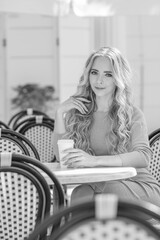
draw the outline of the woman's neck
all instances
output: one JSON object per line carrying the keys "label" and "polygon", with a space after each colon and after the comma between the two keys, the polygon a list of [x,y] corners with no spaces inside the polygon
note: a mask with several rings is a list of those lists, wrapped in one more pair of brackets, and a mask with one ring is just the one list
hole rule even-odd
{"label": "woman's neck", "polygon": [[97,97],[96,99],[97,107],[97,111],[105,112],[109,111],[110,105],[111,107],[111,102],[112,102],[110,97],[106,98],[105,96],[105,98],[101,97]]}

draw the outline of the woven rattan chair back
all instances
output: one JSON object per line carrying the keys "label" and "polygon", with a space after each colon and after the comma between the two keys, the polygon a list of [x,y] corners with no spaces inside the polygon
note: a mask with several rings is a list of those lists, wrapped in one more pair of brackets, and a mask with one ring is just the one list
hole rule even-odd
{"label": "woven rattan chair back", "polygon": [[154,131],[155,134],[149,135],[151,136],[149,140],[151,149],[152,151],[152,155],[149,165],[149,170],[157,181],[160,183],[160,131]]}
{"label": "woven rattan chair back", "polygon": [[44,164],[37,160],[25,155],[15,154],[16,153],[12,154],[12,164],[13,162],[14,166],[18,166],[19,164],[24,163],[30,166],[33,169],[30,171],[36,171],[40,172],[41,175],[47,177],[50,183],[49,187],[50,191],[51,205],[50,211],[52,214],[56,212],[61,208],[65,206],[65,197],[64,190],[62,186],[56,176],[51,172],[49,168],[44,165]]}
{"label": "woven rattan chair back", "polygon": [[43,181],[45,181],[42,176],[36,175],[36,172],[33,173],[32,168],[21,163],[18,167],[11,163],[12,159],[12,155],[6,152],[0,154],[0,162],[1,160],[0,169],[0,223],[0,239],[6,240],[10,239],[14,239],[21,240],[27,239],[28,235],[33,231],[37,224],[41,222],[45,217],[49,215],[50,195],[49,187],[47,188]]}
{"label": "woven rattan chair back", "polygon": [[45,113],[31,108],[28,108],[28,109],[20,111],[12,116],[9,121],[8,124],[8,126],[14,130],[17,124],[22,121],[36,115],[42,115],[46,117],[47,117],[49,116]]}
{"label": "woven rattan chair back", "polygon": [[[47,227],[54,228],[49,238],[46,239],[50,240],[94,240],[138,240],[152,240],[156,240],[160,239],[160,234],[143,216],[153,217],[160,220],[160,208],[147,203],[141,202],[134,203],[125,201],[126,202],[117,201],[117,196],[113,195],[104,195],[96,195],[94,200],[92,201],[79,204],[68,207],[60,211],[53,216],[46,219],[43,223],[38,226],[28,239],[28,240],[32,240],[36,239],[38,233],[43,233]],[[55,225],[64,218],[67,220],[62,222],[61,227],[55,229]],[[68,219],[67,216],[71,216]]]}
{"label": "woven rattan chair back", "polygon": [[35,158],[39,160],[40,160],[40,157],[35,147],[34,146],[25,136],[10,129],[1,129],[0,127],[0,152],[5,152],[3,151],[9,152],[13,152],[23,154],[34,157]]}
{"label": "woven rattan chair back", "polygon": [[25,137],[29,139],[36,148],[40,156],[40,161],[43,162],[50,162],[55,161],[54,151],[53,148],[53,144],[52,140],[54,128],[54,120],[50,118],[48,118],[41,116],[36,116],[22,122],[15,128],[15,130],[24,135],[25,135]]}

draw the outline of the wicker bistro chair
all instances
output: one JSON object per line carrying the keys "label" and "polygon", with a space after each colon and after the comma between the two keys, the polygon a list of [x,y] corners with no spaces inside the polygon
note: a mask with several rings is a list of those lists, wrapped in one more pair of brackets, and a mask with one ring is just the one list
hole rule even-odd
{"label": "wicker bistro chair", "polygon": [[[12,156],[12,163],[14,163],[14,165],[18,167],[19,164],[24,163],[25,163],[27,167],[29,165],[32,169],[34,171],[38,171],[39,174],[39,171],[44,178],[46,174],[47,176],[51,180],[50,183],[52,185],[49,185],[50,192],[50,196],[52,203],[50,211],[52,213],[54,213],[61,208],[65,206],[65,196],[63,188],[56,176],[55,176],[53,172],[52,173],[48,167],[47,167],[42,163],[36,159],[30,157],[25,155],[17,154],[13,153]],[[50,186],[53,186],[52,189]]]}
{"label": "wicker bistro chair", "polygon": [[158,129],[156,130],[149,135],[149,141],[152,152],[152,156],[151,160],[149,164],[149,170],[158,182],[160,183],[160,129]]}
{"label": "wicker bistro chair", "polygon": [[45,113],[31,108],[28,108],[28,109],[20,111],[12,116],[9,121],[8,124],[8,126],[14,130],[17,124],[22,121],[22,120],[27,119],[33,116],[38,115],[42,115],[47,117],[49,116]]}
{"label": "wicker bistro chair", "polygon": [[48,118],[41,116],[36,116],[29,119],[23,121],[19,124],[16,126],[15,131],[17,131],[22,134],[31,141],[36,148],[40,156],[40,161],[43,162],[50,162],[55,161],[55,157],[53,148],[53,144],[52,139],[54,128],[54,119]]}
{"label": "wicker bistro chair", "polygon": [[13,152],[23,154],[34,157],[39,160],[40,160],[40,157],[36,149],[32,143],[23,135],[10,129],[4,129],[0,128],[0,152],[5,152],[3,151],[9,152]]}
{"label": "wicker bistro chair", "polygon": [[[160,234],[144,217],[153,217],[160,220],[160,209],[154,205],[144,202],[123,202],[119,200],[116,195],[104,194],[96,195],[94,200],[71,206],[67,208],[63,209],[56,214],[44,220],[33,232],[27,240],[35,240],[39,234],[45,232],[48,227],[55,229],[51,233],[51,234],[48,240],[115,240],[156,240],[160,239]],[[70,214],[70,218],[65,218],[68,220],[63,223],[58,229],[54,227],[59,221]]]}
{"label": "wicker bistro chair", "polygon": [[[49,215],[50,209],[50,192],[49,187],[42,175],[36,171],[30,166],[26,165],[25,161],[16,164],[12,157],[12,153],[4,152],[0,154],[0,223],[0,239],[6,240],[11,239],[23,240],[26,239],[30,233],[34,230],[35,226],[42,221],[45,217]],[[24,155],[21,155],[22,160]],[[35,160],[39,163],[41,162]]]}
{"label": "wicker bistro chair", "polygon": [[[61,185],[53,173],[39,161],[28,156],[14,153],[2,152],[4,153],[0,153],[0,223],[0,239],[6,240],[11,239],[24,240],[34,229],[37,223],[41,223],[45,217],[47,217],[52,211],[52,214],[57,212],[60,208],[64,207],[64,195],[63,190]],[[56,193],[56,205],[53,206],[51,200],[51,194],[49,186],[43,176],[42,172],[46,174],[52,181],[54,185],[54,193]],[[38,236],[43,238],[43,234],[47,234],[47,230],[41,235]],[[59,227],[60,222],[56,225]]]}

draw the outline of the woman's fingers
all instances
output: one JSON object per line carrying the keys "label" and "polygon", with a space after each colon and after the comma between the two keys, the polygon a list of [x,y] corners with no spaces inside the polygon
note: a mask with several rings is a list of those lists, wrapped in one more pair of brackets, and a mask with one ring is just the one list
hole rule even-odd
{"label": "woman's fingers", "polygon": [[84,167],[81,163],[80,165],[80,161],[75,161],[77,162],[70,163],[66,166],[69,168],[80,168]]}
{"label": "woman's fingers", "polygon": [[86,112],[85,108],[76,102],[74,102],[75,108],[81,112],[82,114],[86,114]]}
{"label": "woman's fingers", "polygon": [[[80,108],[83,113],[89,112],[88,111],[88,110],[84,103],[81,101],[85,99],[81,98],[76,98],[72,97],[72,100],[75,105]],[[88,100],[87,101],[88,103]]]}
{"label": "woman's fingers", "polygon": [[82,151],[81,151],[77,149],[73,148],[74,149],[67,149],[62,152],[65,154],[66,154],[64,158],[62,160],[65,164],[66,165],[67,165],[74,162],[81,160],[82,160],[83,156],[83,155]]}
{"label": "woman's fingers", "polygon": [[89,103],[90,102],[89,100],[82,97],[71,97],[65,101],[61,106],[61,110],[64,112],[66,112],[70,110],[75,108],[76,109],[77,109],[80,113],[85,114],[88,112],[87,106],[86,108],[85,103]]}
{"label": "woman's fingers", "polygon": [[64,165],[68,165],[68,164],[76,162],[83,159],[82,155],[74,154],[69,154],[66,156],[66,160],[64,157],[63,162],[66,164]]}
{"label": "woman's fingers", "polygon": [[68,148],[64,150],[63,151],[64,154],[75,153],[83,153],[83,150],[76,148]]}
{"label": "woman's fingers", "polygon": [[72,167],[70,168],[75,168],[88,167],[87,156],[87,155],[83,150],[76,148],[69,148],[71,149],[67,149],[62,152],[67,155],[62,159],[65,165],[69,168]]}
{"label": "woman's fingers", "polygon": [[83,102],[90,103],[91,101],[85,98],[81,97],[72,97]]}
{"label": "woman's fingers", "polygon": [[79,100],[76,99],[76,101],[79,105],[80,103],[80,107],[81,105],[85,111],[88,112],[88,110],[84,103],[83,103]]}

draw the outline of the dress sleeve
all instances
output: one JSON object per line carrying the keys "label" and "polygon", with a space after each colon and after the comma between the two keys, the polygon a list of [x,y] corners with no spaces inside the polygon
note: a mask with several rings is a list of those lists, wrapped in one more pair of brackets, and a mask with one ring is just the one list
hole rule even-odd
{"label": "dress sleeve", "polygon": [[152,154],[152,152],[149,145],[148,135],[148,131],[146,121],[143,112],[139,109],[136,108],[134,113],[133,120],[131,128],[131,138],[130,151],[138,151],[143,159],[147,164],[147,166],[149,162]]}

